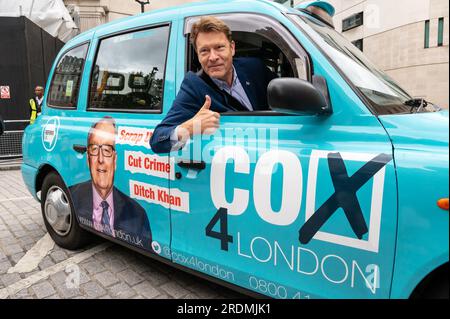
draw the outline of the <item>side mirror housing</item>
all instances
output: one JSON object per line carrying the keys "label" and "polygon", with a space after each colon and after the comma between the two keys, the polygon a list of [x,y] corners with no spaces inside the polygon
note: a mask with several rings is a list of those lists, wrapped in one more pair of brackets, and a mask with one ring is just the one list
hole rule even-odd
{"label": "side mirror housing", "polygon": [[320,92],[322,91],[327,90],[325,79],[322,78],[314,79],[314,82],[321,83],[320,90],[309,82],[296,78],[278,78],[271,81],[268,86],[268,103],[271,109],[284,113],[299,115],[324,114],[330,114],[332,112],[328,97],[328,92]]}

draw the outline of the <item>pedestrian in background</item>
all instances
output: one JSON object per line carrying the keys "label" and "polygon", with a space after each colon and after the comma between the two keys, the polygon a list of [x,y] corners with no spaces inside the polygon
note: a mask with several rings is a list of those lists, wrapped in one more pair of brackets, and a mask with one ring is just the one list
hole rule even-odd
{"label": "pedestrian in background", "polygon": [[29,100],[30,108],[30,124],[33,124],[36,119],[41,113],[41,106],[43,101],[43,97],[44,89],[42,86],[36,86],[35,89],[35,97]]}

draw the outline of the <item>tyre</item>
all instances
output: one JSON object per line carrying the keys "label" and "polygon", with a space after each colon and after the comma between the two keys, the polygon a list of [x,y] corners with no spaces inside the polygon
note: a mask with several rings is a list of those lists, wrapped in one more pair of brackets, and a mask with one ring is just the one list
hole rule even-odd
{"label": "tyre", "polygon": [[446,267],[446,272],[442,271],[442,272],[439,277],[435,277],[435,278],[423,292],[421,297],[424,299],[449,299],[449,282],[448,267]]}
{"label": "tyre", "polygon": [[48,232],[57,245],[66,249],[73,250],[81,248],[91,241],[91,234],[81,228],[78,223],[75,215],[73,205],[68,190],[60,176],[55,172],[50,172],[44,179],[41,192],[41,209],[45,225]]}
{"label": "tyre", "polygon": [[423,280],[415,290],[410,299],[449,299],[449,264],[447,263],[434,271]]}

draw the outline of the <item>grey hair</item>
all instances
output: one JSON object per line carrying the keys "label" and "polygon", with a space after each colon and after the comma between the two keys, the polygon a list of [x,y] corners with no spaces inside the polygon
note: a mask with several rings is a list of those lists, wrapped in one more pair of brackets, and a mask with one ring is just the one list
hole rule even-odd
{"label": "grey hair", "polygon": [[114,132],[116,136],[117,132],[117,129],[115,119],[110,116],[105,116],[98,121],[93,123],[90,128],[88,133],[87,140],[87,145],[89,145],[89,142],[93,133],[94,133],[96,126],[100,124],[101,123],[111,124],[114,128]]}

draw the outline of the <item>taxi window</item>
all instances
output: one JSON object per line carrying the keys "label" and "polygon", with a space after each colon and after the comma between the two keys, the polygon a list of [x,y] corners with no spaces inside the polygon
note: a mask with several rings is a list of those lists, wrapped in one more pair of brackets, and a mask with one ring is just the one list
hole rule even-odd
{"label": "taxi window", "polygon": [[78,96],[81,81],[81,77],[88,47],[88,43],[85,43],[70,50],[62,56],[56,67],[50,87],[48,96],[47,105],[54,107],[71,108],[77,108]]}
{"label": "taxi window", "polygon": [[[213,15],[226,23],[231,28],[233,40],[236,44],[236,51],[235,58],[244,57],[255,57],[261,59],[269,69],[280,77],[295,77],[309,81],[311,78],[311,73],[308,55],[286,28],[276,21],[266,16],[251,14],[239,13],[237,14],[231,14]],[[186,20],[184,33],[188,44],[187,71],[198,71],[201,67],[192,44],[189,43],[189,34],[193,24],[198,21],[201,17],[191,17]]]}
{"label": "taxi window", "polygon": [[[234,59],[239,58],[256,58],[263,62],[267,69],[276,77],[292,77],[311,82],[312,76],[312,70],[309,56],[294,36],[278,21],[270,17],[256,14],[244,13],[234,13],[232,14],[216,14],[213,16],[223,21],[228,25],[232,32],[232,37],[235,44],[235,54]],[[201,16],[190,17],[185,20],[184,30],[187,46],[186,67],[186,71],[198,72],[201,68],[197,55],[194,48],[189,39],[192,25],[199,20]],[[233,111],[222,113],[226,115],[257,116],[257,115],[268,116],[275,114],[284,115],[265,108],[265,106],[253,105],[253,109],[263,109],[263,111]]]}
{"label": "taxi window", "polygon": [[88,110],[98,110],[150,112],[160,112],[162,108],[163,87],[169,36],[169,25],[103,38],[100,42],[91,77]]}

